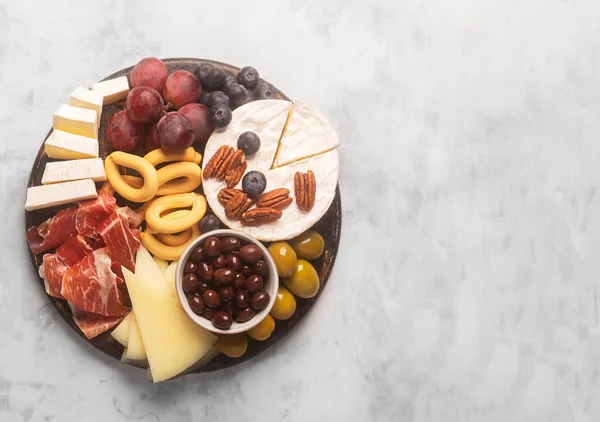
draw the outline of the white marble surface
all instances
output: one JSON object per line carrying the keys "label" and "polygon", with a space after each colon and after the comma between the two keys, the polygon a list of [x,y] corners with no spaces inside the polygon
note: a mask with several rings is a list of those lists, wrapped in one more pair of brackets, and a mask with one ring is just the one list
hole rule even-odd
{"label": "white marble surface", "polygon": [[[600,336],[597,301],[600,266],[600,196],[596,185],[600,174],[600,3],[589,0],[367,0],[211,2],[189,1],[0,1],[0,208],[3,221],[0,296],[0,421],[124,421],[510,421],[589,422],[600,420]],[[232,369],[154,386],[139,371],[120,366],[78,339],[59,318],[35,283],[24,240],[23,204],[27,176],[36,152],[51,122],[51,114],[74,87],[91,83],[147,55],[208,57],[240,65],[252,64],[290,96],[315,103],[333,120],[343,140],[341,182],[344,205],[344,228],[338,262],[329,285],[314,310],[293,334],[265,355]]]}

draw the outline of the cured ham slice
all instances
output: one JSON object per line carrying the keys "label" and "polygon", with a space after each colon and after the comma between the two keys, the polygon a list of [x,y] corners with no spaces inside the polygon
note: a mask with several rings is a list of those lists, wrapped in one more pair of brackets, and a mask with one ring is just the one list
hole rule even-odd
{"label": "cured ham slice", "polygon": [[105,243],[108,253],[112,260],[119,263],[131,271],[135,271],[135,257],[140,244],[140,234],[138,230],[130,228],[130,219],[132,218],[127,207],[123,207],[127,209],[120,208],[115,211],[96,228],[98,232]]}
{"label": "cured ham slice", "polygon": [[38,226],[33,226],[29,228],[26,235],[30,248],[34,254],[38,254],[59,247],[73,236],[79,233],[93,238],[96,227],[113,212],[116,202],[115,198],[109,194],[103,191],[99,191],[96,199],[81,202],[76,205],[61,210],[53,217],[45,221]]}
{"label": "cured ham slice", "polygon": [[125,315],[128,311],[124,305],[124,296],[122,292],[124,281],[111,270],[112,261],[109,255],[108,248],[100,248],[89,254],[72,267],[67,270],[62,280],[62,287],[61,292],[62,296],[73,303],[78,309],[104,316],[118,316]]}
{"label": "cured ham slice", "polygon": [[74,265],[95,249],[88,243],[86,238],[80,234],[72,237],[56,250],[56,254],[66,265],[70,267]]}
{"label": "cured ham slice", "polygon": [[63,275],[67,272],[69,267],[61,260],[57,254],[48,254],[44,255],[42,264],[39,269],[39,275],[43,278],[47,294],[57,298],[63,299],[61,292]]}
{"label": "cured ham slice", "polygon": [[74,321],[87,338],[91,339],[105,332],[120,323],[126,316],[118,316],[114,317],[104,316],[88,312],[77,308],[70,302],[69,303]]}

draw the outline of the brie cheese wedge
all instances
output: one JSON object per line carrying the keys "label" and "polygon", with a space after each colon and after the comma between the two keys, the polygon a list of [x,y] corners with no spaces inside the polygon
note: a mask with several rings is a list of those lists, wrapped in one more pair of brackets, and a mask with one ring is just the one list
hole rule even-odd
{"label": "brie cheese wedge", "polygon": [[83,108],[95,110],[97,114],[97,121],[99,125],[103,104],[103,96],[100,94],[84,88],[83,87],[79,87],[73,91],[70,96],[70,105]]}
{"label": "brie cheese wedge", "polygon": [[53,114],[53,126],[55,130],[59,130],[74,134],[96,139],[97,139],[98,132],[97,113],[93,110],[64,104]]}
{"label": "brie cheese wedge", "polygon": [[126,76],[116,78],[101,82],[95,83],[92,86],[92,91],[103,96],[103,104],[110,104],[125,99],[129,92],[129,83]]}
{"label": "brie cheese wedge", "polygon": [[54,184],[31,187],[27,189],[25,208],[28,211],[51,207],[97,197],[97,192],[93,180],[89,179],[80,180]]}
{"label": "brie cheese wedge", "polygon": [[[205,166],[221,145],[228,145],[237,150],[237,137],[243,132],[249,130],[255,132],[261,140],[260,150],[254,155],[246,158],[248,166],[246,172],[257,170],[265,174],[267,181],[265,192],[279,188],[287,188],[294,202],[282,211],[282,218],[274,222],[256,227],[243,226],[239,220],[231,220],[225,215],[224,208],[219,202],[217,197],[220,190],[227,187],[226,183],[212,178],[202,182],[207,201],[217,217],[231,229],[241,231],[262,241],[286,240],[298,236],[319,221],[329,208],[335,196],[339,170],[339,158],[336,148],[340,141],[330,125],[313,123],[315,113],[303,111],[310,110],[309,106],[300,103],[301,117],[290,127],[294,130],[289,136],[289,147],[285,147],[287,132],[296,112],[289,102],[276,100],[263,100],[249,103],[235,110],[231,124],[223,130],[213,133],[206,146],[203,165]],[[296,172],[306,173],[309,169],[314,172],[316,181],[316,199],[313,208],[308,212],[301,211],[295,201],[294,176]],[[285,152],[286,161],[280,166],[275,166],[277,150]],[[312,126],[303,131],[301,121]],[[241,180],[234,188],[241,189]],[[312,141],[319,138],[320,142]]]}
{"label": "brie cheese wedge", "polygon": [[311,105],[300,101],[294,104],[293,110],[286,124],[275,159],[273,163],[273,167],[281,167],[299,160],[315,156],[334,149],[338,147],[340,143],[339,138],[335,130],[327,119],[321,112]]}
{"label": "brie cheese wedge", "polygon": [[54,130],[52,132],[45,142],[45,151],[49,158],[62,159],[92,158],[99,156],[99,145],[97,140],[79,135],[69,133],[59,130]]}
{"label": "brie cheese wedge", "polygon": [[90,158],[84,159],[55,162],[47,162],[44,173],[41,181],[43,185],[75,180],[87,179],[91,179],[95,182],[101,182],[106,181],[106,175],[102,158]]}

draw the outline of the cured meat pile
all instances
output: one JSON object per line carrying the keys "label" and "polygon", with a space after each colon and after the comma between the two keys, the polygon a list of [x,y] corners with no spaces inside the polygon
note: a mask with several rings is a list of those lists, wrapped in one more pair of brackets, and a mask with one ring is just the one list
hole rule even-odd
{"label": "cured meat pile", "polygon": [[46,292],[50,295],[68,301],[75,321],[86,337],[90,339],[113,327],[120,322],[130,310],[130,306],[121,269],[121,265],[134,272],[136,253],[140,244],[140,233],[137,229],[142,222],[139,216],[127,207],[117,208],[115,197],[103,191],[99,191],[97,199],[85,201],[59,211],[56,215],[37,226],[30,227],[27,232],[27,239],[32,253],[39,254],[53,250],[54,252],[45,254],[39,270],[41,276],[44,280]]}

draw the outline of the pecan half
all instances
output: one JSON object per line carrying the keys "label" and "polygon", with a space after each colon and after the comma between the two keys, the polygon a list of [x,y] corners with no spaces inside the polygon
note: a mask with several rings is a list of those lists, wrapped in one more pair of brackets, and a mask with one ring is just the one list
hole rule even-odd
{"label": "pecan half", "polygon": [[227,203],[224,208],[226,216],[231,219],[235,220],[240,219],[243,214],[252,206],[253,202],[252,200],[248,198],[246,194],[242,192],[237,192]]}
{"label": "pecan half", "polygon": [[203,174],[204,179],[206,180],[213,177],[216,177],[218,173],[225,170],[224,165],[227,161],[234,153],[234,151],[232,147],[224,145],[218,149],[208,162],[204,169]]}
{"label": "pecan half", "polygon": [[284,209],[292,203],[293,199],[289,196],[290,192],[288,189],[283,188],[279,188],[266,193],[261,195],[257,202],[257,207],[269,207],[277,209]]}
{"label": "pecan half", "polygon": [[298,207],[301,211],[310,211],[314,206],[316,198],[316,181],[314,173],[310,170],[306,173],[297,172],[294,177],[294,185],[296,200]]}
{"label": "pecan half", "polygon": [[259,226],[264,224],[268,224],[276,221],[282,217],[282,211],[274,208],[255,208],[250,210],[243,213],[241,220],[242,225],[247,226]]}
{"label": "pecan half", "polygon": [[238,189],[226,188],[222,188],[219,192],[217,196],[218,201],[224,206],[231,200],[236,193],[243,193],[243,191]]}
{"label": "pecan half", "polygon": [[247,166],[246,158],[242,150],[237,150],[233,156],[226,170],[225,175],[225,179],[227,186],[231,188],[237,184],[241,179],[246,170]]}
{"label": "pecan half", "polygon": [[214,177],[218,180],[222,181],[223,180],[225,179],[225,176],[229,167],[233,161],[235,155],[235,151],[232,147],[228,147],[227,153],[225,158],[222,162],[222,164],[216,169]]}

